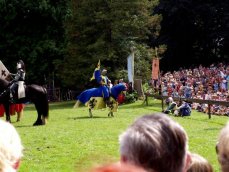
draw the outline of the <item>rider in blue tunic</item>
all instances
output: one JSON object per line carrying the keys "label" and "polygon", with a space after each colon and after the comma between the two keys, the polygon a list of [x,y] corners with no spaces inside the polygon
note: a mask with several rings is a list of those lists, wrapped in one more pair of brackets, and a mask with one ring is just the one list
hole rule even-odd
{"label": "rider in blue tunic", "polygon": [[109,80],[107,76],[106,77],[107,72],[106,68],[105,70],[104,68],[100,74],[100,70],[96,71],[95,72],[95,78],[100,85],[99,88],[100,89],[102,90],[102,94],[105,102],[107,103],[105,104],[109,104],[109,100],[110,92],[108,85],[108,80]]}
{"label": "rider in blue tunic", "polygon": [[107,84],[108,84],[108,77],[106,75],[107,71],[105,69],[101,72],[99,67],[97,67],[94,72],[92,77],[99,85],[97,88],[93,88],[86,90],[83,92],[78,96],[77,97],[77,101],[78,99],[81,103],[85,104],[89,101],[91,97],[102,97],[104,101],[107,105],[109,105],[109,101],[110,93],[109,88]]}

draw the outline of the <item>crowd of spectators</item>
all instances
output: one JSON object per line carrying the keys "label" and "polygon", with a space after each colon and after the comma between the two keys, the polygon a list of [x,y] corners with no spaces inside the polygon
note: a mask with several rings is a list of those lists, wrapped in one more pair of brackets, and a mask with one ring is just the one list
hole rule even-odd
{"label": "crowd of spectators", "polygon": [[[208,100],[225,101],[229,101],[229,65],[221,63],[217,64],[213,64],[208,67],[205,67],[201,65],[198,67],[190,69],[180,69],[179,71],[169,72],[162,74],[160,82],[156,83],[155,81],[155,86],[161,91],[161,95],[165,96],[178,97],[186,98],[201,99]],[[218,115],[229,115],[229,107],[218,105],[211,105],[211,113]],[[208,113],[208,108],[207,104],[192,103],[192,108],[197,110],[201,112]]]}

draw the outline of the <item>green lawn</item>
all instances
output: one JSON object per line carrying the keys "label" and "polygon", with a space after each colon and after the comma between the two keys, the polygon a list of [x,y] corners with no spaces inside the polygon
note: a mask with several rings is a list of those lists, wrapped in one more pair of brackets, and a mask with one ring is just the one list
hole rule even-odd
{"label": "green lawn", "polygon": [[[19,172],[74,172],[85,171],[92,166],[106,162],[113,162],[119,160],[119,154],[118,135],[128,127],[128,125],[132,123],[135,118],[141,115],[161,111],[161,106],[160,101],[151,99],[148,106],[142,105],[142,101],[139,101],[133,104],[121,105],[114,118],[108,118],[107,116],[108,110],[93,110],[94,118],[89,118],[88,113],[88,109],[85,107],[81,107],[77,109],[73,109],[74,102],[70,102],[54,103],[50,104],[50,115],[48,124],[44,126],[33,127],[32,125],[36,118],[36,112],[32,105],[28,105],[25,109],[24,115],[20,123],[13,123],[13,124],[21,135],[22,141],[25,148],[23,157]],[[191,117],[187,117],[183,118],[179,117],[172,117],[177,121],[186,129],[189,137],[189,145],[190,151],[198,153],[204,156],[211,162],[216,172],[219,171],[219,167],[215,151],[215,145],[218,134],[220,130],[228,120],[228,118],[223,116],[213,116],[209,120],[207,115],[201,113],[193,112]],[[12,116],[12,122],[16,121],[16,117]]]}

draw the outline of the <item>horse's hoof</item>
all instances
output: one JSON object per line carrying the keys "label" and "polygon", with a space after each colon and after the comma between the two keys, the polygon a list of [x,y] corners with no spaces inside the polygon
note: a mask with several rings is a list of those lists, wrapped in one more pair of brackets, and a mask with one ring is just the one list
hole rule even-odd
{"label": "horse's hoof", "polygon": [[44,125],[42,121],[37,121],[32,125],[35,126]]}
{"label": "horse's hoof", "polygon": [[43,117],[42,120],[42,125],[46,125],[48,123],[48,119]]}

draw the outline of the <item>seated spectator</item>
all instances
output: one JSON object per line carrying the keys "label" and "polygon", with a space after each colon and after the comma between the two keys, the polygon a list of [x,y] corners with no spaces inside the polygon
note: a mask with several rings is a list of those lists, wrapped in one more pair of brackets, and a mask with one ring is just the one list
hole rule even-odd
{"label": "seated spectator", "polygon": [[[159,95],[168,96],[186,98],[194,98],[206,100],[227,101],[229,86],[228,82],[229,80],[229,68],[227,63],[223,64],[222,62],[218,64],[213,64],[208,67],[204,67],[201,65],[192,69],[182,69],[182,68],[178,71],[170,72],[164,73],[166,74],[161,74],[161,94]],[[194,109],[204,113],[208,113],[208,108],[203,104],[196,106],[195,104]],[[224,108],[222,110],[218,110],[216,113],[220,115],[226,115]]]}
{"label": "seated spectator", "polygon": [[181,106],[180,106],[176,109],[174,113],[176,117],[177,116],[190,116],[191,114],[191,107],[189,103],[184,101],[183,100]]}
{"label": "seated spectator", "polygon": [[229,170],[229,148],[228,150],[229,146],[229,123],[227,123],[225,127],[221,130],[218,138],[218,142],[216,146],[216,151],[218,156],[218,160],[220,164],[221,168],[221,171],[224,172],[228,172]]}
{"label": "seated spectator", "polygon": [[20,161],[21,157],[22,159],[22,154],[23,146],[22,146],[20,138],[15,128],[11,124],[4,121],[0,120],[0,163],[0,171],[3,172],[16,172],[19,167]]}
{"label": "seated spectator", "polygon": [[184,129],[176,122],[166,115],[162,113],[154,113],[156,114],[146,115],[140,117],[123,133],[119,136],[120,146],[120,153],[121,163],[128,163],[133,164],[139,166],[143,168],[147,171],[166,172],[184,172],[188,169],[191,162],[191,158],[188,152],[188,142],[187,135]]}
{"label": "seated spectator", "polygon": [[174,113],[174,111],[175,111],[177,107],[177,103],[174,101],[172,97],[170,97],[168,98],[166,104],[167,102],[168,106],[164,112],[164,113],[169,114],[170,113]]}
{"label": "seated spectator", "polygon": [[203,157],[197,154],[193,153],[191,153],[191,157],[192,161],[190,168],[186,171],[189,172],[213,172],[213,168],[211,164]]}

